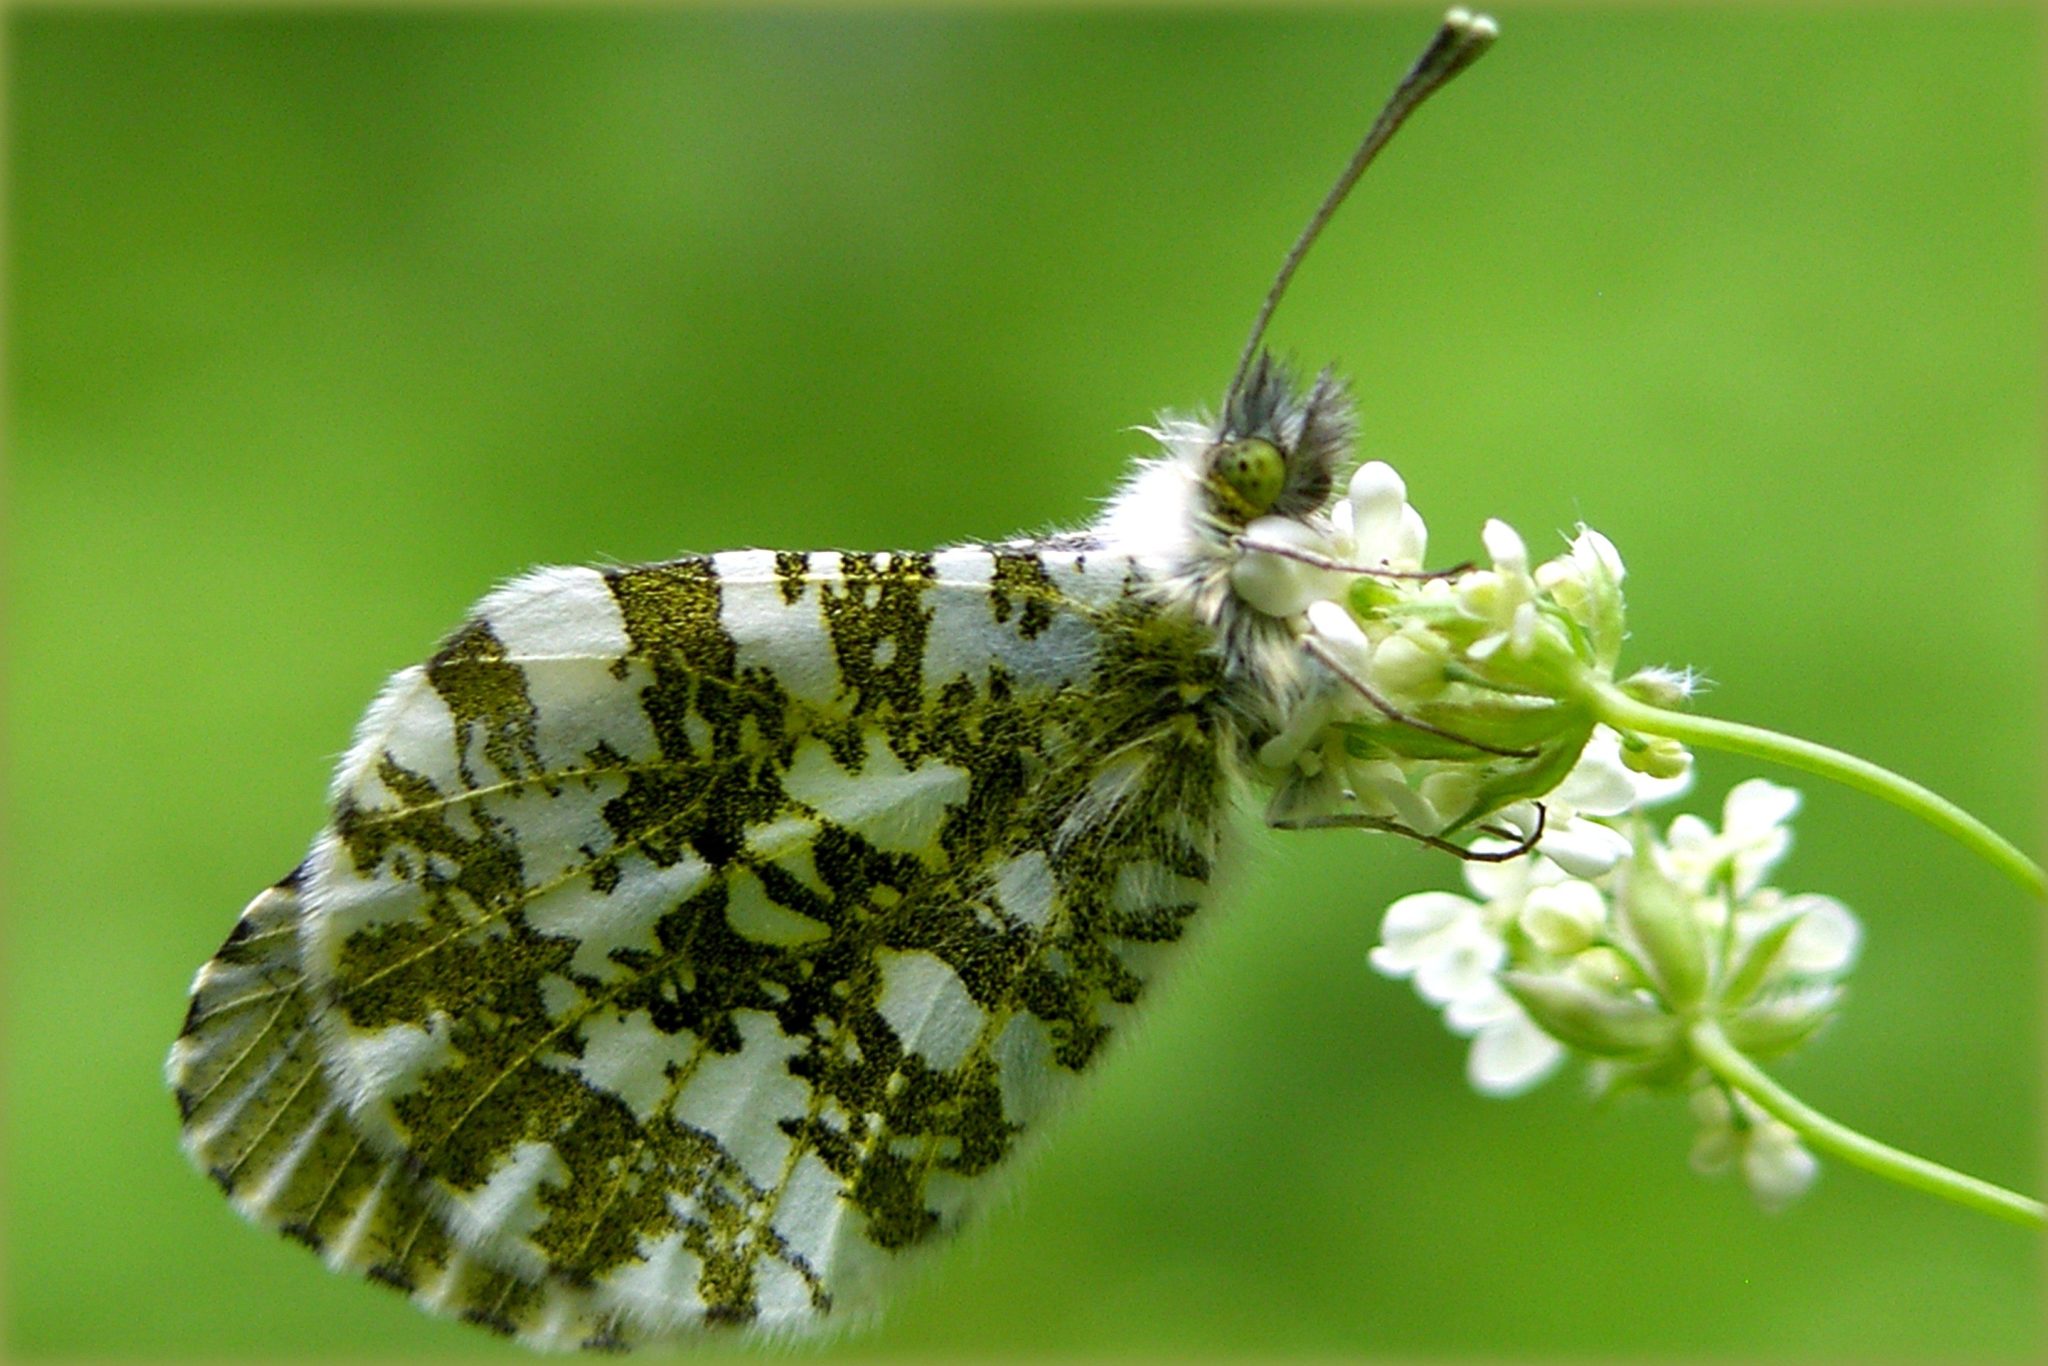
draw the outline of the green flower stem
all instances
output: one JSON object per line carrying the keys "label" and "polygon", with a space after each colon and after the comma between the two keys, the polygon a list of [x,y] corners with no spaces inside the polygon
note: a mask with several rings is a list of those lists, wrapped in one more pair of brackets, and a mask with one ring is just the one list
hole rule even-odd
{"label": "green flower stem", "polygon": [[1797,1132],[1809,1145],[1895,1182],[2007,1220],[2037,1228],[2048,1228],[2048,1208],[2038,1201],[1885,1145],[1822,1115],[1787,1092],[1731,1044],[1714,1021],[1698,1021],[1688,1031],[1693,1053],[1720,1079]]}
{"label": "green flower stem", "polygon": [[1955,804],[1924,787],[1867,760],[1799,738],[1740,723],[1669,710],[1639,701],[1609,685],[1595,684],[1586,698],[1598,717],[1617,729],[1668,737],[1690,745],[1761,757],[1826,778],[1882,799],[1917,816],[1972,849],[2037,899],[2048,899],[2048,881],[2041,868],[2008,841]]}

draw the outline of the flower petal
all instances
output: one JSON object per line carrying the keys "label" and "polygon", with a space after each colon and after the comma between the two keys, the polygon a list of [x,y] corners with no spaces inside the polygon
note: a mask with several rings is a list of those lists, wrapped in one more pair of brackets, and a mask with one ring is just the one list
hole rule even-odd
{"label": "flower petal", "polygon": [[1638,801],[1638,776],[1622,764],[1618,735],[1604,726],[1596,728],[1586,743],[1576,764],[1555,790],[1555,800],[1581,814],[1600,816],[1618,816],[1632,809]]}
{"label": "flower petal", "polygon": [[1489,977],[1482,988],[1448,1002],[1444,1008],[1444,1023],[1453,1033],[1468,1037],[1499,1021],[1523,1016],[1522,1010],[1499,984],[1497,978]]}
{"label": "flower petal", "polygon": [[1802,1195],[1812,1184],[1818,1173],[1818,1160],[1803,1147],[1794,1131],[1777,1120],[1766,1119],[1750,1130],[1743,1145],[1741,1164],[1745,1180],[1759,1204],[1769,1211],[1780,1209]]}
{"label": "flower petal", "polygon": [[1419,567],[1425,562],[1427,551],[1427,526],[1421,515],[1411,504],[1403,507],[1400,527],[1393,553],[1387,558],[1393,567]]}
{"label": "flower petal", "polygon": [[1524,541],[1512,526],[1499,519],[1488,519],[1482,530],[1482,542],[1497,572],[1519,576],[1528,574],[1529,569],[1528,553]]}
{"label": "flower petal", "polygon": [[1801,792],[1763,779],[1749,779],[1735,785],[1725,799],[1723,813],[1723,830],[1728,839],[1746,842],[1787,823],[1801,804]]}
{"label": "flower petal", "polygon": [[1474,1039],[1467,1060],[1468,1082],[1481,1094],[1498,1097],[1517,1095],[1534,1087],[1558,1068],[1566,1057],[1564,1047],[1538,1029],[1526,1016],[1517,1016],[1483,1028]]}
{"label": "flower petal", "polygon": [[[1230,586],[1237,596],[1260,612],[1274,616],[1293,616],[1303,611],[1312,602],[1337,596],[1345,589],[1344,575],[1276,553],[1247,549],[1230,568]],[[1328,558],[1333,548],[1323,536],[1297,518],[1261,517],[1245,526],[1244,538]]]}
{"label": "flower petal", "polygon": [[1429,891],[1401,897],[1389,906],[1383,918],[1380,935],[1382,943],[1370,952],[1371,965],[1384,975],[1398,978],[1411,974],[1419,964],[1448,950],[1452,941],[1446,936],[1461,919],[1476,919],[1480,908],[1467,898],[1446,892]]}
{"label": "flower petal", "polygon": [[1572,876],[1587,879],[1597,877],[1611,870],[1629,854],[1631,847],[1626,836],[1613,828],[1592,820],[1575,818],[1554,823],[1547,827],[1537,846],[1543,854]]}
{"label": "flower petal", "polygon": [[1359,466],[1350,481],[1347,500],[1350,507],[1355,551],[1361,563],[1378,564],[1391,561],[1398,551],[1406,497],[1405,485],[1398,473],[1384,462],[1372,461]]}
{"label": "flower petal", "polygon": [[1446,949],[1419,962],[1412,975],[1417,993],[1433,1005],[1443,1006],[1490,991],[1495,987],[1494,976],[1506,963],[1506,943],[1475,918],[1455,924],[1442,937]]}
{"label": "flower petal", "polygon": [[1801,916],[1799,924],[1791,931],[1779,958],[1780,969],[1791,973],[1834,976],[1849,970],[1860,951],[1862,932],[1859,920],[1844,904],[1832,898],[1810,893],[1787,898],[1783,910]]}

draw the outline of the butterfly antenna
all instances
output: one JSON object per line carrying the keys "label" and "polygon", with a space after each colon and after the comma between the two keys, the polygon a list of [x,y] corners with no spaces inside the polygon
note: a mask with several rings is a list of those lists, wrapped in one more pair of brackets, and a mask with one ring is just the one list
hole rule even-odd
{"label": "butterfly antenna", "polygon": [[1280,267],[1255,320],[1227,392],[1223,411],[1229,412],[1238,399],[1268,323],[1300,262],[1379,151],[1413,112],[1434,93],[1478,58],[1498,35],[1498,27],[1492,18],[1457,7],[1448,12],[1430,43],[1393,92],[1352,157],[1300,235]]}

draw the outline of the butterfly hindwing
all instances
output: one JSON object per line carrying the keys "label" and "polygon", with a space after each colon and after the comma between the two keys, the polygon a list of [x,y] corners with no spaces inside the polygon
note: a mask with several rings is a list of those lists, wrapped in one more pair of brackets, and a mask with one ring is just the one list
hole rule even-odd
{"label": "butterfly hindwing", "polygon": [[549,1346],[622,1345],[724,1323],[794,1329],[866,1314],[905,1255],[956,1227],[1110,1036],[1207,890],[1235,741],[1218,730],[1219,658],[1203,632],[1150,606],[1126,563],[1098,551],[1021,543],[912,556],[739,552],[624,570],[540,570],[494,593],[428,664],[399,674],[369,713],[335,781],[333,821],[293,879],[259,898],[202,978],[173,1066],[193,1152],[252,1215],[428,1303]]}

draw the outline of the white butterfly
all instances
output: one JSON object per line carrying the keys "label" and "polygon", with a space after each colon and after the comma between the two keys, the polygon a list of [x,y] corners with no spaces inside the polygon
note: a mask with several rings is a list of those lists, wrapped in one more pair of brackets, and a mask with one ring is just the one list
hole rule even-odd
{"label": "white butterfly", "polygon": [[1353,427],[1349,399],[1328,375],[1302,386],[1257,348],[1268,315],[1318,227],[1408,112],[1486,47],[1492,22],[1453,10],[1281,270],[1217,420],[1161,423],[1160,443],[1093,527],[1073,534],[917,554],[735,552],[620,570],[542,568],[492,592],[431,660],[394,677],[367,714],[332,784],[333,819],[299,867],[253,902],[199,980],[169,1067],[191,1154],[245,1215],[421,1302],[541,1347],[621,1347],[725,1325],[791,1331],[871,1313],[907,1257],[959,1227],[1133,1011],[1207,895],[1226,818],[1306,699],[1341,683],[1301,649],[1296,605],[1244,568],[1295,526],[1326,542]]}

